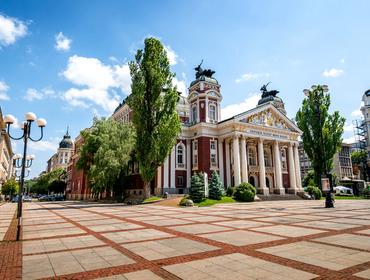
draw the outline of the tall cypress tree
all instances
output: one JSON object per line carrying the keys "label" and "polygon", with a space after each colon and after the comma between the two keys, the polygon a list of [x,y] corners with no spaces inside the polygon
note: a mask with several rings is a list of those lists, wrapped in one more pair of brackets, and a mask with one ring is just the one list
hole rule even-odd
{"label": "tall cypress tree", "polygon": [[217,200],[220,200],[222,196],[223,192],[223,186],[220,179],[219,174],[215,171],[213,171],[211,181],[209,188],[209,198]]}

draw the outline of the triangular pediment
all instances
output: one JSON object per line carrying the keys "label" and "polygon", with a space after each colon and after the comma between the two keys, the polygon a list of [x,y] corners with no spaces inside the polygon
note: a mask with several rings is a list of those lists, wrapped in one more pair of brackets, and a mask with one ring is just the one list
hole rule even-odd
{"label": "triangular pediment", "polygon": [[298,127],[287,117],[283,114],[274,106],[270,104],[265,105],[257,107],[251,110],[237,116],[237,120],[240,122],[255,125],[274,128],[277,129],[295,132],[300,134],[301,132]]}

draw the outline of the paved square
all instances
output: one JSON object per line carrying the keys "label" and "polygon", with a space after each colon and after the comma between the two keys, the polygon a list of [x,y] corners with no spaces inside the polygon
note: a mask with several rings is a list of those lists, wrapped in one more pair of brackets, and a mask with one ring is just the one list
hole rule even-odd
{"label": "paved square", "polygon": [[[222,204],[211,207],[178,208],[158,204],[142,205],[125,207],[119,204],[75,202],[66,202],[24,203],[24,222],[21,246],[16,242],[0,241],[0,268],[5,272],[15,266],[19,274],[12,278],[34,279],[49,278],[76,279],[123,279],[127,280],[194,279],[295,279],[300,280],[316,278],[325,279],[329,274],[335,279],[348,279],[355,277],[370,278],[370,229],[369,218],[370,200],[344,201],[336,201],[336,209],[325,209],[322,201],[270,201],[266,202]],[[14,240],[14,215],[17,205],[10,203],[0,204],[0,239]],[[18,253],[21,258],[19,263],[15,257]],[[13,251],[9,250],[8,246],[13,246]]]}

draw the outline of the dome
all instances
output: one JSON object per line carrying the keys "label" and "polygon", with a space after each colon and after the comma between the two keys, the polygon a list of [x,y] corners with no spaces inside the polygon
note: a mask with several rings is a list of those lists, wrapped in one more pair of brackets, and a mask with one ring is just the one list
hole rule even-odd
{"label": "dome", "polygon": [[59,144],[59,148],[73,148],[73,143],[71,139],[71,137],[68,132],[68,128],[67,131],[65,135],[64,135],[62,140]]}
{"label": "dome", "polygon": [[191,82],[190,87],[194,85],[195,84],[200,81],[204,81],[210,83],[212,83],[218,85],[218,81],[214,78],[212,77],[208,77],[203,75],[201,76],[195,80]]}

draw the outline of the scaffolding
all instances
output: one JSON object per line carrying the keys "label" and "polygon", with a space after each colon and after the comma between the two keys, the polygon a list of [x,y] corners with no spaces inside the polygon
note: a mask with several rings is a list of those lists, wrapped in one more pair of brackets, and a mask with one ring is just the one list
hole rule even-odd
{"label": "scaffolding", "polygon": [[367,147],[367,126],[364,120],[354,120],[353,122],[354,136],[355,138],[354,149],[359,151],[363,150],[366,151]]}

